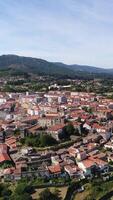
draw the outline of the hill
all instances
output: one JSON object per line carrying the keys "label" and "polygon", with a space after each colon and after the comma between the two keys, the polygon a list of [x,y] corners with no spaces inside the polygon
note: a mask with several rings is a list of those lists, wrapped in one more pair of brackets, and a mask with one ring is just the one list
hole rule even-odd
{"label": "hill", "polygon": [[58,77],[65,77],[78,78],[96,77],[109,76],[113,76],[113,69],[105,69],[94,67],[89,66],[85,65],[76,65],[78,64],[71,65],[67,65],[63,63],[57,63],[59,62],[53,63],[55,62],[49,62],[45,60],[36,58],[28,57],[13,55],[3,55],[1,56],[0,57],[0,70],[7,71],[7,73],[11,74],[20,73],[29,73],[41,75],[52,75]]}
{"label": "hill", "polygon": [[26,57],[14,55],[4,55],[0,56],[0,70],[7,70],[11,72],[9,73],[20,72],[31,73],[35,74],[44,75],[66,75],[73,76],[73,71],[69,69],[64,67],[56,66],[55,64],[42,59],[39,59],[30,57]]}
{"label": "hill", "polygon": [[72,70],[76,72],[79,72],[77,71],[81,72],[96,73],[108,73],[108,74],[112,72],[113,74],[113,69],[106,69],[92,66],[84,65],[72,64],[74,65],[67,65],[63,63],[56,63],[57,65],[62,66],[63,66]]}

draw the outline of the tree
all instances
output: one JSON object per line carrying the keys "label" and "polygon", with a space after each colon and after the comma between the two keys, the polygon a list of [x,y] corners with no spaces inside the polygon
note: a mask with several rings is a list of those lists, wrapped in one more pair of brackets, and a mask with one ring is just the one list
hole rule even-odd
{"label": "tree", "polygon": [[80,126],[80,129],[81,135],[87,135],[88,134],[88,130],[82,126],[85,124],[83,122]]}
{"label": "tree", "polygon": [[10,112],[14,112],[15,108],[16,105],[14,104],[13,103],[10,109]]}
{"label": "tree", "polygon": [[74,134],[77,136],[81,135],[80,134],[80,132],[78,128],[76,128]]}
{"label": "tree", "polygon": [[19,182],[13,194],[10,199],[11,200],[16,200],[14,199],[19,200],[32,200],[31,194],[33,193],[33,187],[25,182],[21,182],[20,184]]}
{"label": "tree", "polygon": [[56,192],[52,193],[48,188],[46,189],[39,194],[39,199],[37,200],[61,200],[61,198],[58,192]]}
{"label": "tree", "polygon": [[0,199],[7,200],[9,200],[12,193],[10,189],[7,187],[9,186],[1,183],[0,186]]}
{"label": "tree", "polygon": [[0,187],[0,198],[2,196],[2,192],[4,188],[4,186],[1,182]]}
{"label": "tree", "polygon": [[60,140],[65,139],[70,139],[70,136],[75,134],[75,129],[72,123],[68,123],[68,125],[64,126],[62,130],[62,133],[59,134],[59,139],[62,139]]}
{"label": "tree", "polygon": [[25,138],[21,138],[20,141],[20,142],[23,146],[25,143]]}
{"label": "tree", "polygon": [[79,116],[77,121],[81,123],[81,118]]}
{"label": "tree", "polygon": [[88,107],[86,106],[85,105],[82,109],[86,112],[88,112]]}
{"label": "tree", "polygon": [[11,196],[10,200],[32,200],[32,196],[31,198],[30,194],[26,193],[20,194],[20,195],[15,193],[15,194]]}
{"label": "tree", "polygon": [[90,107],[84,106],[82,109],[86,112],[87,112],[91,114],[92,112],[92,108]]}
{"label": "tree", "polygon": [[19,136],[20,134],[20,130],[19,129],[15,129],[14,134],[15,136]]}
{"label": "tree", "polygon": [[4,197],[7,197],[8,198],[11,194],[12,193],[11,190],[5,187],[2,191],[1,195]]}
{"label": "tree", "polygon": [[55,138],[54,138],[50,135],[43,133],[37,136],[33,136],[33,135],[25,137],[23,140],[23,138],[20,140],[21,144],[26,144],[28,146],[37,147],[41,146],[42,147],[48,146],[52,146],[58,143]]}
{"label": "tree", "polygon": [[70,123],[66,126],[66,130],[69,136],[73,135],[75,131],[75,129],[72,123]]}
{"label": "tree", "polygon": [[21,182],[23,183],[19,183],[16,188],[15,191],[15,193],[21,195],[19,194],[28,193],[32,193],[33,191],[33,187],[26,183],[27,182]]}
{"label": "tree", "polygon": [[42,133],[40,136],[39,142],[40,140],[40,146],[43,147],[48,146],[52,146],[56,144],[57,144],[57,142],[52,136],[45,134]]}

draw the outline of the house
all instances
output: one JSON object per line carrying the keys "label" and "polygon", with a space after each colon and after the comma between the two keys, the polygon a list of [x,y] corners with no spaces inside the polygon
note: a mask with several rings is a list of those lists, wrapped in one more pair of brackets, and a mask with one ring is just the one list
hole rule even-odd
{"label": "house", "polygon": [[113,151],[113,143],[111,141],[107,142],[105,145],[104,143],[104,148],[107,149],[112,149]]}
{"label": "house", "polygon": [[74,164],[75,162],[75,161],[72,157],[68,157],[70,156],[66,154],[67,155],[63,155],[61,156],[62,160],[61,165],[63,161],[66,163],[68,164],[66,165]]}
{"label": "house", "polygon": [[7,102],[7,99],[3,97],[0,97],[0,105],[1,105]]}
{"label": "house", "polygon": [[33,152],[33,148],[31,147],[25,147],[21,149],[21,152],[23,156],[27,155]]}
{"label": "house", "polygon": [[89,135],[83,138],[83,144],[86,144],[92,142],[92,135],[89,136]]}
{"label": "house", "polygon": [[86,145],[87,151],[87,153],[89,153],[93,151],[98,149],[99,144],[92,142],[93,143],[89,143]]}
{"label": "house", "polygon": [[54,125],[59,124],[64,120],[60,119],[62,118],[58,116],[51,116],[53,115],[50,116],[40,117],[38,120],[39,125],[42,127],[50,127]]}
{"label": "house", "polygon": [[23,123],[30,124],[32,125],[37,124],[39,117],[35,115],[31,116],[28,116],[23,118],[21,122]]}
{"label": "house", "polygon": [[77,162],[78,167],[82,170],[83,170],[85,176],[92,176],[92,171],[96,166],[95,162],[89,159],[84,159],[86,160],[83,160],[79,162]]}
{"label": "house", "polygon": [[12,162],[10,157],[9,156],[9,149],[7,145],[5,144],[0,144],[0,166],[4,165],[5,164],[11,164]]}
{"label": "house", "polygon": [[108,162],[113,162],[113,154],[109,154],[111,155],[108,155]]}
{"label": "house", "polygon": [[92,128],[89,122],[85,122],[83,126],[83,128],[84,128],[90,131]]}
{"label": "house", "polygon": [[76,158],[77,157],[77,153],[80,151],[78,149],[72,146],[73,147],[68,148],[69,155]]}
{"label": "house", "polygon": [[47,133],[49,134],[57,140],[59,140],[59,136],[62,132],[62,130],[65,126],[65,124],[57,124],[55,125],[54,125],[50,127],[47,129]]}
{"label": "house", "polygon": [[9,149],[10,153],[13,152],[17,151],[16,137],[12,136],[13,137],[10,137],[5,140],[5,145],[6,143],[9,148],[10,146],[10,151]]}
{"label": "house", "polygon": [[52,164],[59,164],[61,161],[62,163],[62,161],[58,155],[54,156],[51,156],[51,160]]}
{"label": "house", "polygon": [[22,176],[21,166],[20,168],[16,168],[14,171],[13,176],[14,176],[14,180],[17,181],[21,180]]}
{"label": "house", "polygon": [[42,132],[42,127],[37,124],[32,126],[28,128],[27,129],[28,133],[35,134],[40,133],[41,130]]}
{"label": "house", "polygon": [[37,101],[37,96],[35,95],[24,95],[20,96],[20,99],[19,100],[21,104],[28,103],[36,103]]}
{"label": "house", "polygon": [[27,110],[28,115],[32,115],[31,116],[35,115],[39,115],[40,113],[40,109],[37,107],[35,106],[31,108],[29,107]]}
{"label": "house", "polygon": [[58,102],[59,104],[63,104],[67,103],[67,99],[66,96],[59,96],[58,98]]}
{"label": "house", "polygon": [[79,166],[72,164],[74,165],[68,165],[64,166],[64,171],[66,171],[71,178],[80,178],[84,177],[83,173],[84,172],[77,167]]}
{"label": "house", "polygon": [[92,128],[92,130],[97,132],[100,133],[106,133],[106,127],[98,124],[99,123],[93,123]]}
{"label": "house", "polygon": [[77,155],[77,161],[81,161],[87,158],[87,155],[85,151],[83,152],[78,152]]}
{"label": "house", "polygon": [[40,104],[39,107],[41,112],[47,114],[47,113],[51,113],[55,114],[53,113],[57,114],[58,112],[58,105],[52,104],[54,105],[50,104],[45,105],[47,104],[44,105]]}
{"label": "house", "polygon": [[50,176],[55,177],[59,177],[61,174],[61,168],[59,164],[55,164],[55,165],[48,166],[48,169],[50,173]]}
{"label": "house", "polygon": [[91,152],[87,155],[90,157],[98,158],[104,161],[107,161],[107,154],[105,153],[100,152],[99,154],[99,150],[95,150]]}
{"label": "house", "polygon": [[15,169],[14,167],[10,167],[12,168],[8,168],[4,169],[3,173],[4,181],[12,181],[14,178],[13,174]]}
{"label": "house", "polygon": [[16,160],[15,165],[16,169],[21,168],[21,171],[26,171],[27,169],[27,162],[24,158],[23,160],[17,161]]}
{"label": "house", "polygon": [[96,166],[97,169],[102,173],[108,173],[109,169],[109,166],[107,162],[102,160],[103,159],[99,159],[99,158],[95,156],[93,157],[89,157],[88,159],[94,162],[95,162]]}
{"label": "house", "polygon": [[112,133],[110,131],[106,131],[106,132],[101,134],[102,138],[106,141],[108,141],[111,137]]}

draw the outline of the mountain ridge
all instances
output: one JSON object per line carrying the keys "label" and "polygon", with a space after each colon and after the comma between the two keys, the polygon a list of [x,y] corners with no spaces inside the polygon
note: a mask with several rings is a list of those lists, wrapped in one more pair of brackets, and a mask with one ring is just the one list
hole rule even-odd
{"label": "mountain ridge", "polygon": [[98,67],[87,65],[82,64],[84,65],[81,64],[65,64],[61,62],[54,62],[60,66],[66,66],[68,68],[72,69],[76,71],[77,70],[81,71],[85,71],[90,72],[88,71],[93,72],[94,72],[94,71],[99,73],[104,72],[104,73],[108,73],[112,71],[113,73],[113,68],[107,68],[109,69],[105,68]]}
{"label": "mountain ridge", "polygon": [[73,78],[75,77],[84,76],[84,73],[91,75],[95,74],[100,75],[102,74],[113,75],[113,71],[112,67],[111,69],[102,68],[86,65],[72,64],[70,65],[59,62],[50,62],[40,58],[35,58],[31,57],[21,56],[10,54],[6,54],[8,55],[1,55],[0,58],[0,70],[8,70],[12,72],[16,71],[17,73],[18,71],[21,72],[30,73],[42,75],[51,75],[73,77]]}

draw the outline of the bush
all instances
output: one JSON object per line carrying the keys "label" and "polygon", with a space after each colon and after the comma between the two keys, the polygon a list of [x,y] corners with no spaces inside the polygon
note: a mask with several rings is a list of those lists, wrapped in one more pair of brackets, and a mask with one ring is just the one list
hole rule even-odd
{"label": "bush", "polygon": [[52,146],[56,144],[57,144],[57,142],[52,136],[45,134],[41,134],[39,140],[40,142],[40,146],[43,147],[48,146]]}
{"label": "bush", "polygon": [[61,200],[61,198],[59,194],[59,191],[55,191],[53,194],[48,188],[46,189],[39,194],[39,199],[37,200]]}
{"label": "bush", "polygon": [[37,147],[41,147],[52,146],[56,144],[57,144],[57,142],[53,137],[49,135],[44,133],[45,134],[41,133],[43,134],[40,134],[40,136],[30,136],[20,140],[20,141],[22,144],[26,144],[28,146]]}

